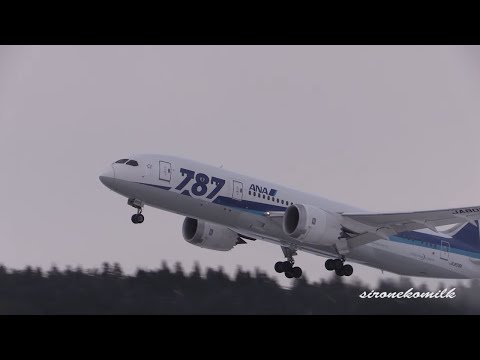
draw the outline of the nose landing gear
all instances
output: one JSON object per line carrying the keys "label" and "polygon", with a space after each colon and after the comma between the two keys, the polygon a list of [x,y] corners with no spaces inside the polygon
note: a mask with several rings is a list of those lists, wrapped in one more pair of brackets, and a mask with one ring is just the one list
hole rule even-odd
{"label": "nose landing gear", "polygon": [[144,222],[144,216],[139,209],[139,213],[132,215],[131,219],[134,224],[140,224]]}
{"label": "nose landing gear", "polygon": [[144,222],[144,215],[142,214],[143,206],[144,205],[142,201],[137,199],[128,199],[128,205],[129,205],[137,209],[137,214],[132,215],[131,220],[134,224],[140,224]]}

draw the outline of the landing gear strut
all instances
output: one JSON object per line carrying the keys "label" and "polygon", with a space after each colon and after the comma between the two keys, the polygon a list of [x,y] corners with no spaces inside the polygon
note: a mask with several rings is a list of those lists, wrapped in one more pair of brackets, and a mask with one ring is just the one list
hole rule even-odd
{"label": "landing gear strut", "polygon": [[135,199],[128,199],[128,200],[127,204],[137,209],[137,214],[132,215],[131,220],[134,224],[140,224],[144,222],[144,216],[142,213],[143,207],[143,203],[141,200]]}
{"label": "landing gear strut", "polygon": [[325,268],[329,271],[335,271],[336,275],[341,276],[351,276],[353,273],[353,268],[350,264],[345,265],[344,263],[346,259],[343,255],[341,258],[333,259],[327,259],[325,263]]}
{"label": "landing gear strut", "polygon": [[277,273],[285,273],[286,278],[300,278],[302,274],[302,269],[299,267],[295,267],[293,266],[295,262],[292,256],[296,255],[296,251],[286,247],[281,246],[282,250],[287,260],[282,262],[282,261],[277,262],[274,267]]}

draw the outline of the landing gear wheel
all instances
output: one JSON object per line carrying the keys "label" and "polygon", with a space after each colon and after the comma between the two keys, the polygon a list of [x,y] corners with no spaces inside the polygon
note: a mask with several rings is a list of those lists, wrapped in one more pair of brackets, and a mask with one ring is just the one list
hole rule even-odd
{"label": "landing gear wheel", "polygon": [[294,278],[300,278],[302,275],[302,269],[299,267],[293,267],[292,270],[292,274]]}
{"label": "landing gear wheel", "polygon": [[132,214],[131,221],[135,224],[139,223],[137,222],[137,218],[138,214],[134,214],[133,216]]}
{"label": "landing gear wheel", "polygon": [[342,269],[342,271],[345,277],[346,276],[351,276],[353,273],[353,267],[350,265],[344,265]]}
{"label": "landing gear wheel", "polygon": [[144,222],[144,215],[140,213],[138,215],[137,213],[136,220],[139,225],[140,224]]}
{"label": "landing gear wheel", "polygon": [[340,259],[334,259],[333,262],[333,269],[336,271],[342,269],[343,265],[343,261]]}
{"label": "landing gear wheel", "polygon": [[344,276],[345,275],[343,269],[343,267],[337,270],[335,270],[336,275],[340,276]]}
{"label": "landing gear wheel", "polygon": [[282,262],[277,262],[275,265],[275,270],[280,273],[280,272],[284,272],[285,276],[290,279],[294,277],[297,278],[301,276],[302,272],[301,268],[297,267],[293,267],[294,263],[293,257],[297,254],[295,249],[289,247],[281,246],[282,251],[284,255],[287,260]]}
{"label": "landing gear wheel", "polygon": [[284,272],[283,267],[283,262],[280,261],[274,264],[276,265],[274,266],[275,270],[277,273],[281,273]]}
{"label": "landing gear wheel", "polygon": [[292,264],[288,261],[284,261],[282,264],[282,268],[285,273],[293,271],[292,270]]}
{"label": "landing gear wheel", "polygon": [[325,268],[329,271],[335,270],[334,269],[334,260],[332,259],[327,259],[325,263]]}

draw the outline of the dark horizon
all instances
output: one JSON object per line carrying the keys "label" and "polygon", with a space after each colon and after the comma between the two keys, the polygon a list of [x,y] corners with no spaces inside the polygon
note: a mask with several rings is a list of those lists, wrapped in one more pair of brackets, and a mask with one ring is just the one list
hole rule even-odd
{"label": "dark horizon", "polygon": [[[360,298],[360,294],[371,292],[369,286],[359,282],[345,283],[341,277],[334,276],[315,282],[308,281],[308,276],[293,280],[291,289],[285,289],[265,272],[257,269],[253,272],[243,270],[239,267],[234,275],[229,277],[222,267],[214,269],[208,267],[203,270],[197,261],[190,274],[185,272],[181,263],[177,262],[171,267],[163,260],[161,267],[154,269],[137,269],[134,275],[125,275],[120,264],[104,263],[101,268],[66,267],[63,271],[54,266],[47,271],[40,268],[27,267],[21,270],[9,269],[0,264],[0,315],[25,314],[120,314],[259,314],[279,315],[286,314],[308,315],[323,314],[480,314],[480,281],[472,280],[469,287],[460,286],[455,288],[456,297],[452,299],[376,299]],[[381,281],[376,291],[383,292],[404,292],[411,288],[416,292],[430,291],[426,285],[416,286],[407,277],[396,280]]]}

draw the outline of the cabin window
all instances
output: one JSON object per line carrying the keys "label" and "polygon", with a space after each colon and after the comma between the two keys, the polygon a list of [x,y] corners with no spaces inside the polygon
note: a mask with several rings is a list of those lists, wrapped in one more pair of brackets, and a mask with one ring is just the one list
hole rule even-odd
{"label": "cabin window", "polygon": [[284,204],[284,200],[281,200],[281,203]]}
{"label": "cabin window", "polygon": [[265,199],[265,195],[263,195],[263,199]]}
{"label": "cabin window", "polygon": [[312,225],[315,225],[316,223],[316,218],[312,218]]}
{"label": "cabin window", "polygon": [[251,195],[251,191],[249,191],[249,195]]}
{"label": "cabin window", "polygon": [[132,166],[138,166],[138,162],[134,160],[130,160],[125,164]]}
{"label": "cabin window", "polygon": [[277,197],[277,203],[281,202],[280,201]]}
{"label": "cabin window", "polygon": [[258,195],[259,199],[261,196],[260,192]]}
{"label": "cabin window", "polygon": [[267,196],[267,200],[270,200],[270,196]]}
{"label": "cabin window", "polygon": [[122,159],[117,161],[114,163],[123,164],[129,160],[127,159]]}
{"label": "cabin window", "polygon": [[275,202],[275,198],[273,197],[272,196],[272,201]]}
{"label": "cabin window", "polygon": [[286,205],[289,205],[289,203],[290,202],[286,201]]}

